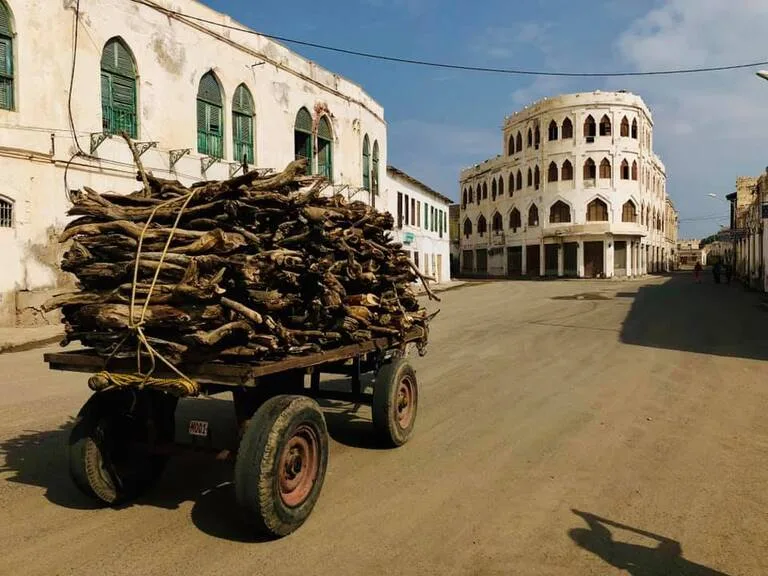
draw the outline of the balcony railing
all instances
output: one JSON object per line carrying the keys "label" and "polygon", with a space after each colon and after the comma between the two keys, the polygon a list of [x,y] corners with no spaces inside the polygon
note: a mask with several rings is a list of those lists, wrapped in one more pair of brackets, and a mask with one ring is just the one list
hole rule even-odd
{"label": "balcony railing", "polygon": [[197,148],[198,152],[215,158],[223,158],[223,141],[221,136],[213,133],[198,131],[198,137],[197,139],[198,143]]}
{"label": "balcony railing", "polygon": [[135,110],[122,109],[102,105],[102,114],[103,132],[111,134],[119,134],[124,131],[132,138],[137,138],[137,126]]}

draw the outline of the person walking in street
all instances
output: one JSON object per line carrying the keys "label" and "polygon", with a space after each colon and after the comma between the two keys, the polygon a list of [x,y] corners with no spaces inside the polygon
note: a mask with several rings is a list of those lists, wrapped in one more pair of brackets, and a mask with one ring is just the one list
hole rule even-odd
{"label": "person walking in street", "polygon": [[718,284],[720,283],[722,266],[720,261],[719,260],[715,262],[715,263],[712,270],[715,283]]}
{"label": "person walking in street", "polygon": [[726,283],[730,285],[732,274],[732,267],[730,263],[726,263],[725,265],[725,269]]}
{"label": "person walking in street", "polygon": [[702,270],[702,268],[701,263],[697,261],[694,267],[694,272],[695,280],[697,283],[701,283],[700,274]]}

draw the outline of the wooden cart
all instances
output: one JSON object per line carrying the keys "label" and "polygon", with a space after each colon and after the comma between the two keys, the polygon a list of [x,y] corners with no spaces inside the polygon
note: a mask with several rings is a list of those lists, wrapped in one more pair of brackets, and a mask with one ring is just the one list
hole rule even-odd
{"label": "wooden cart", "polygon": [[[260,364],[225,364],[217,361],[178,367],[197,384],[203,396],[232,391],[238,428],[238,444],[230,450],[235,457],[234,478],[236,498],[250,524],[259,532],[279,537],[293,532],[307,519],[319,497],[327,466],[329,441],[325,418],[315,398],[346,400],[372,406],[372,425],[380,441],[394,448],[405,443],[413,432],[418,406],[418,388],[415,372],[408,360],[406,350],[417,337],[393,347],[386,338],[324,352]],[[69,471],[74,482],[82,492],[111,506],[135,498],[157,481],[172,453],[184,448],[175,441],[175,413],[179,395],[156,387],[134,385],[117,385],[94,393],[80,410],[69,440]],[[96,373],[107,368],[105,359],[88,350],[45,354],[44,358],[52,370]],[[350,383],[346,391],[328,391],[320,388],[321,373],[347,375]],[[136,359],[111,359],[108,368],[110,374],[135,374]],[[193,436],[208,436],[208,421],[190,419],[188,431]],[[375,374],[372,394],[365,394],[361,385],[361,375]],[[158,367],[152,376],[172,378],[174,374]]]}

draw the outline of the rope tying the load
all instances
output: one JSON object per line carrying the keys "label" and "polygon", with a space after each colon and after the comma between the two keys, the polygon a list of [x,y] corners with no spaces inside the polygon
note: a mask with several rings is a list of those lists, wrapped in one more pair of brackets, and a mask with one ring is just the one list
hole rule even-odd
{"label": "rope tying the load", "polygon": [[[197,191],[192,189],[187,195],[174,198],[156,205],[150,214],[139,236],[134,269],[129,310],[128,334],[115,348],[108,359],[107,364],[122,346],[131,333],[135,334],[137,341],[137,375],[114,374],[104,371],[93,376],[89,381],[89,386],[95,390],[94,386],[99,386],[99,391],[122,386],[136,386],[140,389],[146,387],[176,391],[183,391],[183,395],[198,395],[200,386],[178,369],[150,344],[143,330],[146,315],[159,275],[182,216]],[[144,238],[158,209],[182,201],[183,202],[170,231],[138,319],[135,319],[136,295],[141,254]],[[156,358],[166,365],[170,370],[177,374],[180,378],[166,379],[152,377],[157,365]],[[133,143],[127,135],[123,133],[123,137],[131,148],[147,194],[151,193],[146,175],[136,153]],[[146,374],[142,373],[141,364],[142,347],[149,354],[150,368]]]}

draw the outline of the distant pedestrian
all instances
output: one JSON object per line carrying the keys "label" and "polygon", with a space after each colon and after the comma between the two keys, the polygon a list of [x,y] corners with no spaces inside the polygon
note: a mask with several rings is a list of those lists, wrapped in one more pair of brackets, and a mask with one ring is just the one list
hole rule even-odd
{"label": "distant pedestrian", "polygon": [[732,267],[730,263],[726,263],[725,267],[725,271],[726,279],[727,284],[730,284],[732,275]]}
{"label": "distant pedestrian", "polygon": [[712,270],[715,283],[718,284],[720,283],[722,267],[721,263],[718,259],[714,265]]}
{"label": "distant pedestrian", "polygon": [[702,270],[702,268],[701,263],[697,261],[694,267],[694,272],[695,280],[697,283],[701,283],[700,275]]}

